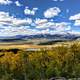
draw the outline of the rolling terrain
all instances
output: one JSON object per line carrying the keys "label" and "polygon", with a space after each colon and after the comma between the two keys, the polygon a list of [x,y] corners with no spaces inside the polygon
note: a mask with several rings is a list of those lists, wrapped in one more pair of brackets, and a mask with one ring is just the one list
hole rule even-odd
{"label": "rolling terrain", "polygon": [[64,33],[66,32],[59,32],[61,33],[49,34],[44,34],[30,35],[22,35],[10,36],[12,37],[7,36],[1,37],[0,35],[0,45],[3,45],[7,43],[8,45],[11,44],[15,45],[13,44],[18,45],[26,45],[26,44],[30,45],[34,44],[32,45],[50,45],[54,44],[58,42],[62,42],[73,41],[78,40],[79,42],[80,38],[80,34],[78,33],[74,33],[68,32]]}
{"label": "rolling terrain", "polygon": [[80,41],[78,40],[74,40],[76,41],[69,41],[57,42],[53,42],[50,44],[46,43],[46,45],[44,44],[37,45],[35,44],[27,44],[26,42],[24,43],[25,42],[20,43],[14,42],[8,42],[0,43],[0,49],[10,49],[14,48],[23,49],[48,49],[59,46],[65,46],[69,47],[71,45],[75,43],[78,44],[76,43],[80,44]]}

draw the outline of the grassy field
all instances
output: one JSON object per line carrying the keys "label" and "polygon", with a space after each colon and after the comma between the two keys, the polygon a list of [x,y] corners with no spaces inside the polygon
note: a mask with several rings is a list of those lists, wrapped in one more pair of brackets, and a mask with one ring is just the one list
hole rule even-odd
{"label": "grassy field", "polygon": [[75,43],[76,43],[80,44],[80,41],[68,41],[64,42],[58,42],[51,45],[39,45],[31,44],[23,43],[19,42],[21,43],[15,42],[11,43],[13,42],[1,42],[0,45],[0,49],[10,49],[14,48],[23,49],[33,48],[37,48],[38,50],[38,48],[42,49],[45,48],[43,49],[49,48],[49,49],[53,47],[62,46],[62,45],[65,46],[69,46]]}
{"label": "grassy field", "polygon": [[[3,44],[2,42],[0,45],[0,80],[51,80],[52,78],[61,78],[59,77],[64,78],[60,80],[64,80],[65,77],[68,80],[70,77],[71,79],[72,80],[78,80],[80,77],[80,41],[69,41],[67,42],[57,42],[56,44],[50,45],[37,45],[21,44],[5,43]],[[54,79],[56,80],[58,79]]]}

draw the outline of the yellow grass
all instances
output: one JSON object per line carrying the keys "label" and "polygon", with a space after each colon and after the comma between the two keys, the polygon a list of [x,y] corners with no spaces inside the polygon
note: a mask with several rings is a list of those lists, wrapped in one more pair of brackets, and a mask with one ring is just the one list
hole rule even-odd
{"label": "yellow grass", "polygon": [[24,43],[26,44],[20,44],[8,43],[0,43],[0,49],[9,49],[13,48],[24,49],[32,48],[39,49],[46,48],[50,48],[59,46],[63,45],[64,46],[69,46],[73,44],[73,43],[77,43],[80,44],[80,41],[71,41],[67,42],[59,42],[55,44],[51,45],[36,45],[30,44]]}

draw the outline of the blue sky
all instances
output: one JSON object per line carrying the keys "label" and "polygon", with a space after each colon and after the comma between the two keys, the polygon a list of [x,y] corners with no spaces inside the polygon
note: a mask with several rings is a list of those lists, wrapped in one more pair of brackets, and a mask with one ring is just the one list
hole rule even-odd
{"label": "blue sky", "polygon": [[80,5],[79,7],[80,3],[80,0],[0,0],[0,36],[10,36],[21,35],[25,35],[42,34],[53,34],[55,33],[66,32],[64,33],[69,32],[80,33]]}

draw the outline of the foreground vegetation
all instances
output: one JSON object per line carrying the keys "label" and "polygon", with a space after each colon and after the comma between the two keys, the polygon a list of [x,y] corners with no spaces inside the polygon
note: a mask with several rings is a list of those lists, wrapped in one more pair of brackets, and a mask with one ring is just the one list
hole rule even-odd
{"label": "foreground vegetation", "polygon": [[69,78],[79,78],[80,76],[80,44],[76,43],[73,44],[69,46],[65,46],[63,45],[54,47],[50,49],[42,49],[39,51],[28,51],[24,49],[1,49],[0,52],[0,80],[14,80],[12,79],[17,80],[49,80],[50,78],[57,77],[64,77],[68,79]]}

